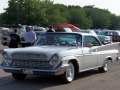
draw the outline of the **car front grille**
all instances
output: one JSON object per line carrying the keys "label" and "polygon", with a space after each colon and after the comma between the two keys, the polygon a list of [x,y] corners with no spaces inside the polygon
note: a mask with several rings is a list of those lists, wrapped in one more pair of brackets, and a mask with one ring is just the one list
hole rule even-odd
{"label": "car front grille", "polygon": [[42,60],[47,59],[47,56],[42,54],[36,54],[24,53],[15,53],[17,54],[12,54],[12,57],[15,59],[20,59],[20,58],[24,59],[22,58],[27,59],[39,59],[37,58],[42,59],[44,59]]}
{"label": "car front grille", "polygon": [[45,61],[33,60],[12,60],[11,66],[13,67],[24,68],[38,68],[36,69],[48,68],[52,67],[49,63],[49,61]]}

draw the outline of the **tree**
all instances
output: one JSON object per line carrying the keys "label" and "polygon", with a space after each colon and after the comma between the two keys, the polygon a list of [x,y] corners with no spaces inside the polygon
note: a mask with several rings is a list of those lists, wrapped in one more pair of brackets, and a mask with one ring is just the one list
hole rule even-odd
{"label": "tree", "polygon": [[47,8],[46,15],[47,17],[45,18],[48,18],[48,25],[55,25],[60,24],[67,23],[67,14],[66,13],[67,11],[64,5],[59,4],[56,4],[52,5]]}
{"label": "tree", "polygon": [[79,7],[71,7],[73,8],[69,7],[71,8],[69,11],[69,21],[70,23],[75,25],[81,28],[90,28],[92,24],[92,21],[86,17],[86,15],[83,9]]}
{"label": "tree", "polygon": [[113,13],[111,16],[109,29],[115,30],[120,29],[120,16],[115,16]]}
{"label": "tree", "polygon": [[93,8],[93,6],[89,7],[91,6],[86,7],[88,6],[84,7],[85,12],[86,10],[87,17],[91,18],[91,19],[93,23],[91,24],[93,24],[91,28],[100,29],[105,29],[106,28],[107,29],[109,27],[110,23],[110,12],[109,11],[96,8]]}
{"label": "tree", "polygon": [[44,19],[46,15],[45,14],[46,11],[45,10],[42,6],[42,4],[41,0],[11,0],[8,2],[8,6],[10,7],[7,8],[5,14],[4,12],[7,21],[10,21],[9,24],[17,24],[22,23],[20,24],[34,25],[38,25],[42,22],[40,21],[44,21],[45,23],[46,19]]}
{"label": "tree", "polygon": [[[51,0],[9,0],[8,5],[10,7],[6,8],[6,12],[2,13],[0,16],[0,21],[3,21],[0,23],[7,24],[17,24],[33,25],[45,26],[52,25],[54,26],[60,24],[70,23],[75,25],[81,28],[88,29],[88,28],[95,29],[119,29],[120,27],[120,16],[113,15],[107,10],[96,8],[94,8],[94,5],[86,6],[82,8],[83,7],[77,6],[66,6],[62,4],[54,4]],[[43,3],[43,1],[47,2],[45,3]]]}
{"label": "tree", "polygon": [[63,7],[67,7],[65,6],[60,4],[56,5],[58,4],[53,4],[53,2],[52,2],[49,0],[48,0],[47,5],[47,7],[43,6],[43,4],[42,0],[11,0],[8,2],[8,6],[10,7],[7,8],[5,13],[6,21],[11,21],[7,23],[10,24],[19,24],[34,25],[46,26],[50,24],[54,24],[53,25],[57,24],[66,23],[67,21],[66,14],[61,15],[63,14],[61,14],[62,10],[66,11],[67,10]]}

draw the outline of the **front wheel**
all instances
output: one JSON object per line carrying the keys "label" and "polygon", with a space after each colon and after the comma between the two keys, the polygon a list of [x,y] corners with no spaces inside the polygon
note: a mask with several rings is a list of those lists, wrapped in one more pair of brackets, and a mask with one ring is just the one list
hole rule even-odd
{"label": "front wheel", "polygon": [[24,80],[25,79],[27,75],[26,74],[22,74],[12,73],[13,78],[16,80]]}
{"label": "front wheel", "polygon": [[108,71],[108,65],[107,60],[102,67],[98,68],[99,72],[103,73]]}
{"label": "front wheel", "polygon": [[67,67],[65,72],[62,76],[62,80],[66,83],[69,83],[73,81],[75,74],[75,70],[74,66],[72,62],[69,62],[69,66]]}

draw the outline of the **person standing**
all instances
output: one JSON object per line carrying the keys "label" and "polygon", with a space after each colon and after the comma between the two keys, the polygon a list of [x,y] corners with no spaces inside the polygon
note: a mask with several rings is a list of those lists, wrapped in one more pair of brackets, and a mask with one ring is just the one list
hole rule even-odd
{"label": "person standing", "polygon": [[55,29],[54,31],[53,26],[49,26],[49,29],[45,32],[55,32]]}
{"label": "person standing", "polygon": [[34,31],[34,27],[30,27],[26,33],[24,39],[25,37],[25,41],[26,45],[24,46],[31,46],[35,43],[36,39],[36,33]]}
{"label": "person standing", "polygon": [[17,33],[17,29],[14,29],[14,32],[9,35],[11,40],[10,41],[9,45],[7,46],[10,48],[18,48],[19,47],[20,37]]}

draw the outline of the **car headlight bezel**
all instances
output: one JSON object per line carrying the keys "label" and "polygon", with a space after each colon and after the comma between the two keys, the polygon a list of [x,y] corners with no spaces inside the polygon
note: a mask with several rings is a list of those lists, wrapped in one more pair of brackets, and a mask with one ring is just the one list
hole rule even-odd
{"label": "car headlight bezel", "polygon": [[12,62],[12,58],[11,60],[6,52],[2,52],[2,53],[4,60],[2,61],[5,61],[10,64]]}
{"label": "car headlight bezel", "polygon": [[52,56],[50,60],[49,64],[53,66],[54,65],[58,62],[58,54],[57,56],[56,54]]}
{"label": "car headlight bezel", "polygon": [[8,59],[8,54],[6,52],[2,52],[3,57],[6,59]]}

